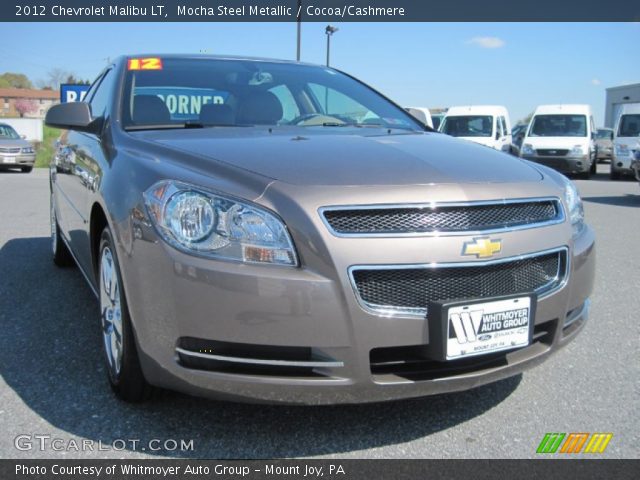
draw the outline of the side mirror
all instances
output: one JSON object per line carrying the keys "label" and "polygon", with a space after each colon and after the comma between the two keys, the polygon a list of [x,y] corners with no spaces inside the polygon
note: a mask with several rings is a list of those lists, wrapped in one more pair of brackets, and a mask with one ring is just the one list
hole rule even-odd
{"label": "side mirror", "polygon": [[495,140],[499,140],[501,138],[501,134],[500,131],[497,131],[496,134],[495,138],[497,139]]}
{"label": "side mirror", "polygon": [[56,128],[97,133],[100,126],[100,119],[93,119],[91,115],[89,103],[81,102],[71,102],[67,103],[62,103],[51,107],[48,111],[45,118],[45,125]]}
{"label": "side mirror", "polygon": [[26,135],[22,134],[24,135],[20,135],[21,140],[22,139],[26,139],[27,138]]}

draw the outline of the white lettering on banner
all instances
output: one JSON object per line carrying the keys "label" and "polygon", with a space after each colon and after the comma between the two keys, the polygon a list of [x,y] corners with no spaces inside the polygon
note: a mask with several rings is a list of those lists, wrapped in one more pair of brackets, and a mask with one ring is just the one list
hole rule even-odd
{"label": "white lettering on banner", "polygon": [[158,94],[157,96],[162,99],[165,103],[171,114],[187,114],[198,115],[200,112],[201,106],[209,103],[218,104],[224,104],[224,99],[222,96],[200,95],[173,95],[175,94],[166,95]]}

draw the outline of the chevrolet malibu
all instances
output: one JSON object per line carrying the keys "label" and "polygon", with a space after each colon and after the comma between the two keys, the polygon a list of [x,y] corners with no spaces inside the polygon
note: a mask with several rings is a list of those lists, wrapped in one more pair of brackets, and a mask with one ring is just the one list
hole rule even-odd
{"label": "chevrolet malibu", "polygon": [[511,376],[540,363],[574,338],[587,321],[595,267],[594,232],[585,224],[581,199],[573,183],[549,168],[434,132],[384,96],[358,80],[335,69],[293,62],[229,57],[144,55],[121,58],[98,75],[84,102],[63,104],[50,108],[45,123],[64,130],[50,168],[52,252],[56,265],[77,264],[100,303],[100,323],[107,374],[116,396],[128,401],[144,401],[159,387],[204,396],[250,401],[319,404],[373,402],[463,390]]}

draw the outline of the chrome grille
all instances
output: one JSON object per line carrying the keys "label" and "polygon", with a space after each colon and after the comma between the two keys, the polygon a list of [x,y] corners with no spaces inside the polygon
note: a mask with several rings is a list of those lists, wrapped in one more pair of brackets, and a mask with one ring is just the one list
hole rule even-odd
{"label": "chrome grille", "polygon": [[0,153],[12,153],[10,154],[20,153],[21,149],[20,147],[14,148],[15,147],[8,148],[10,147],[0,147]]}
{"label": "chrome grille", "polygon": [[452,233],[483,232],[505,229],[528,228],[550,223],[562,221],[562,211],[558,199],[544,199],[542,200],[517,201],[494,203],[476,203],[427,206],[362,207],[352,208],[333,207],[323,209],[322,213],[329,227],[335,234],[343,236],[358,235],[373,235],[416,234],[433,232]]}
{"label": "chrome grille", "polygon": [[566,156],[570,150],[566,149],[537,149],[536,151],[538,155],[543,156]]}
{"label": "chrome grille", "polygon": [[495,261],[427,266],[369,267],[354,267],[350,270],[351,278],[361,304],[368,310],[372,310],[376,313],[404,313],[427,314],[430,302],[437,301],[441,302],[465,299],[481,299],[516,294],[536,293],[542,295],[556,289],[563,284],[567,270],[567,253],[565,249],[528,256]]}

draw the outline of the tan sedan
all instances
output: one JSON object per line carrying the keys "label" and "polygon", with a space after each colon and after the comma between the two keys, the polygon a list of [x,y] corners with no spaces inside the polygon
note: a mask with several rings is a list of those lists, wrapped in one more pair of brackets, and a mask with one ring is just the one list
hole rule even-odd
{"label": "tan sedan", "polygon": [[149,55],[120,58],[100,75],[83,101],[51,107],[45,122],[66,130],[51,168],[51,220],[53,260],[61,266],[75,260],[99,300],[104,353],[111,386],[117,395],[132,402],[147,399],[153,388],[162,387],[210,397],[269,402],[320,404],[372,402],[467,389],[510,376],[538,364],[576,337],[587,321],[595,267],[594,233],[584,220],[582,202],[573,183],[555,171],[512,156],[434,132],[387,98],[344,72],[322,66],[282,61],[208,56]]}

